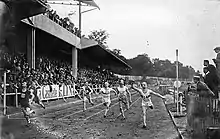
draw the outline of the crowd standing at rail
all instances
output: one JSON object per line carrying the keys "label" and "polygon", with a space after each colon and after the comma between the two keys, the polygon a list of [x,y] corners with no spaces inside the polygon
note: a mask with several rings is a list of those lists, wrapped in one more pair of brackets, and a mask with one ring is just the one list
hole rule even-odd
{"label": "crowd standing at rail", "polygon": [[79,37],[80,35],[79,29],[75,26],[73,22],[72,23],[69,17],[62,18],[58,15],[56,11],[52,9],[49,9],[45,14],[47,17],[53,21],[69,31],[70,32],[74,34]]}

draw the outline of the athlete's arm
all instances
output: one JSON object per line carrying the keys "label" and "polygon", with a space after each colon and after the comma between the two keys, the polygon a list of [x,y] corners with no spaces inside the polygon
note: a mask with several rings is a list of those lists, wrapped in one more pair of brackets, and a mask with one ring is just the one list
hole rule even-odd
{"label": "athlete's arm", "polygon": [[160,94],[155,92],[151,90],[150,89],[150,93],[163,99],[165,99],[165,97],[161,95]]}
{"label": "athlete's arm", "polygon": [[115,95],[119,95],[119,92],[117,87],[113,90],[115,91]]}
{"label": "athlete's arm", "polygon": [[133,89],[138,92],[141,96],[141,97],[145,96],[143,94],[143,91],[140,89],[134,86],[134,83],[132,86],[132,90]]}
{"label": "athlete's arm", "polygon": [[93,90],[89,85],[88,87],[90,91],[91,94],[93,91]]}
{"label": "athlete's arm", "polygon": [[99,92],[99,94],[103,94],[104,92],[103,88],[101,88]]}
{"label": "athlete's arm", "polygon": [[132,102],[131,98],[131,94],[127,87],[126,86],[126,91],[129,97],[129,101]]}
{"label": "athlete's arm", "polygon": [[30,89],[30,94],[31,98],[29,99],[30,101],[30,103],[32,103],[34,99],[35,95],[33,93],[33,89]]}
{"label": "athlete's arm", "polygon": [[111,87],[111,91],[115,93],[115,95],[117,95],[117,91],[112,88]]}

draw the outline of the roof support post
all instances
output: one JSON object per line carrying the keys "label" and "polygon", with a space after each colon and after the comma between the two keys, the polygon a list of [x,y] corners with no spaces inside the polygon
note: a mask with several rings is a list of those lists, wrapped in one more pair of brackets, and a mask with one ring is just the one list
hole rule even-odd
{"label": "roof support post", "polygon": [[35,46],[36,42],[35,44],[36,38],[36,29],[33,27],[29,28],[28,27],[27,40],[27,60],[30,68],[36,69],[35,68]]}
{"label": "roof support post", "polygon": [[78,52],[76,51],[78,51],[76,47],[72,47],[72,72],[73,70],[72,74],[76,80],[77,76],[77,71],[78,63],[77,65],[78,59]]}

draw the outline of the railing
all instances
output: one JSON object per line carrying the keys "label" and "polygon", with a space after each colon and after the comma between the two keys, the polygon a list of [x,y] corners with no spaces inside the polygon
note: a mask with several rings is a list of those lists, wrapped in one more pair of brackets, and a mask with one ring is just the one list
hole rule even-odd
{"label": "railing", "polygon": [[[76,35],[77,37],[79,35],[79,31],[78,28],[76,28],[72,22],[64,20],[65,19],[59,18],[57,18],[56,15],[54,17],[53,14],[49,11],[45,13],[44,14],[44,15],[54,22],[61,26],[62,27],[66,29],[70,32]],[[67,22],[68,22],[70,23],[68,24]]]}
{"label": "railing", "polygon": [[[47,85],[45,86],[40,87],[40,89],[37,89],[37,94],[39,98],[43,101],[47,101],[56,99],[65,98],[74,97],[79,94],[82,90],[81,88],[76,90],[75,85],[61,85],[63,86],[55,85]],[[12,92],[7,92],[7,87],[9,87],[9,84],[6,83],[6,79],[7,73],[5,70],[4,74],[3,85],[3,93],[2,91],[1,96],[3,99],[3,114],[6,115],[7,111],[7,97],[10,96],[15,96],[15,106],[18,107],[19,103],[19,97],[17,97],[21,94],[17,89],[13,89],[16,91]],[[103,85],[92,85],[91,87],[93,91],[93,93],[97,94],[102,86]],[[50,87],[52,87],[52,91],[51,89]]]}
{"label": "railing", "polygon": [[219,129],[220,125],[220,121],[219,108],[218,103],[217,105],[218,99],[214,99],[213,97],[209,97],[199,96],[197,92],[195,91],[188,91],[185,96],[186,97],[187,115],[187,129],[190,131],[192,131],[192,136],[199,136],[203,137],[207,136],[207,130],[214,127],[218,129]]}

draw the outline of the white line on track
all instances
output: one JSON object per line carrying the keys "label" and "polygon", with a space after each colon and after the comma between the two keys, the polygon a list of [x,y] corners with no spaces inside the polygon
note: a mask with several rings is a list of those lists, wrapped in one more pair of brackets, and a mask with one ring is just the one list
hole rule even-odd
{"label": "white line on track", "polygon": [[[48,110],[50,109],[62,107],[67,105],[74,104],[82,102],[82,100],[78,100],[69,102],[66,103],[60,104],[53,106],[55,105],[47,107],[45,108]],[[13,116],[18,115],[23,113],[21,112],[17,112],[17,113],[6,115],[7,116]],[[98,97],[91,98],[94,99],[101,98],[101,96],[96,96]],[[51,113],[52,113],[52,112],[51,111]]]}
{"label": "white line on track", "polygon": [[[128,110],[127,108],[124,112],[125,112],[130,109],[131,106],[138,101],[141,97],[140,97],[134,101],[130,106]],[[121,112],[115,119],[115,120],[120,116],[123,114]]]}
{"label": "white line on track", "polygon": [[[95,113],[92,115],[84,119],[83,120],[83,121],[87,120],[96,115],[104,111],[105,111],[105,109],[100,111],[96,113]],[[119,103],[118,101],[117,103],[116,103],[109,108],[111,108]]]}
{"label": "white line on track", "polygon": [[[70,107],[65,109],[64,109],[56,111],[57,112],[50,112],[46,114],[39,116],[37,117],[41,117],[52,114],[60,113],[60,112],[72,109],[76,108],[74,107]],[[99,106],[103,104],[104,103],[100,103],[100,104],[94,106],[87,109],[88,110]],[[74,113],[73,115],[84,111],[82,110],[79,111]],[[102,97],[100,96],[98,97],[92,98],[94,99],[98,99]],[[59,121],[61,118],[65,118],[69,116],[65,116],[58,119]],[[112,100],[112,101],[117,99],[117,97],[113,99]],[[134,94],[136,93],[132,93],[132,95]],[[70,116],[72,115],[71,113]]]}
{"label": "white line on track", "polygon": [[8,119],[17,120],[25,120],[25,118],[12,118],[8,117]]}
{"label": "white line on track", "polygon": [[[79,110],[81,111],[77,111],[77,112],[66,115],[60,118],[58,118],[58,120],[65,119],[65,118],[79,113],[85,111],[83,110]],[[87,110],[88,110],[92,109],[101,105],[103,105],[103,103],[101,103],[92,107],[87,108]],[[115,98],[113,99],[111,100],[113,101],[117,99],[119,98]]]}
{"label": "white line on track", "polygon": [[[77,114],[81,112],[83,112],[83,110],[79,110],[81,111],[78,111],[74,113],[67,115],[64,116],[60,118],[57,119],[60,120],[61,120],[73,115]],[[95,106],[91,107],[90,107],[86,110],[88,110],[92,109],[98,106],[103,105],[103,103],[101,103]],[[138,94],[136,93],[132,93],[133,96],[135,96]],[[117,97],[113,99],[112,100],[112,101],[118,99]],[[114,103],[113,107],[115,105]],[[110,109],[112,107],[111,105]],[[101,111],[97,112],[100,113],[100,112]],[[103,111],[105,110],[100,110]],[[133,95],[133,94],[134,94],[135,95]],[[95,115],[96,115],[96,114],[95,113]]]}
{"label": "white line on track", "polygon": [[[83,118],[84,121],[89,119],[94,116],[104,111],[106,109],[102,110],[84,119]],[[133,104],[137,102],[140,98],[137,99],[130,105],[129,110]],[[118,101],[117,103],[111,106],[110,108],[111,108],[119,103]],[[118,114],[120,115],[116,117],[118,117],[122,114]],[[125,111],[127,111],[126,109]]]}

